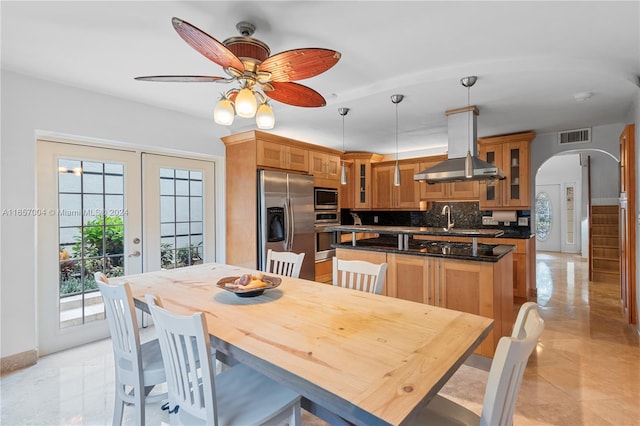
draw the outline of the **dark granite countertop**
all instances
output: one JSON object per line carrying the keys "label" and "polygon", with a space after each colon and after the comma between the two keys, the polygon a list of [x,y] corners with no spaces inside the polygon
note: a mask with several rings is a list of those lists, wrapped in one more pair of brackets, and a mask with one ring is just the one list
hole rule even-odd
{"label": "dark granite countertop", "polygon": [[471,229],[453,228],[449,231],[440,227],[422,227],[400,226],[359,225],[337,225],[327,227],[326,230],[331,231],[366,233],[389,234],[397,235],[401,234],[451,236],[464,237],[496,237],[503,235],[504,231],[500,229]]}
{"label": "dark granite countertop", "polygon": [[505,245],[477,244],[477,252],[474,256],[472,249],[472,243],[454,242],[419,240],[410,240],[407,249],[402,250],[398,249],[397,238],[389,236],[381,236],[381,237],[357,240],[355,247],[350,243],[343,243],[333,244],[332,247],[337,248],[396,253],[424,256],[438,257],[462,260],[480,261],[489,262],[496,262],[513,250],[516,247],[512,245]]}

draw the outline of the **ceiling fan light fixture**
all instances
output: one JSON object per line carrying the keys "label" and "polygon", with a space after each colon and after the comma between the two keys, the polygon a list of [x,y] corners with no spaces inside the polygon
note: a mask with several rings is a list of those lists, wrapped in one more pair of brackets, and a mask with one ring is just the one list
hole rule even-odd
{"label": "ceiling fan light fixture", "polygon": [[237,115],[244,118],[250,118],[255,117],[258,105],[256,97],[253,91],[247,87],[243,87],[239,92],[235,100],[235,106]]}
{"label": "ceiling fan light fixture", "polygon": [[213,112],[214,118],[215,123],[222,125],[230,125],[234,122],[235,112],[232,102],[228,98],[223,96],[220,100],[216,105]]}
{"label": "ceiling fan light fixture", "polygon": [[[265,43],[252,37],[256,26],[248,22],[240,22],[235,26],[242,36],[226,38],[222,43],[202,30],[179,18],[173,17],[171,21],[174,29],[183,40],[203,56],[219,65],[229,78],[214,76],[190,75],[163,75],[134,77],[140,81],[175,82],[216,82],[223,83],[238,82],[241,87],[229,90],[214,108],[214,119],[217,124],[230,125],[235,115],[245,118],[255,118],[259,105],[262,113],[256,119],[257,126],[262,129],[272,129],[275,123],[274,115],[270,106],[266,104],[267,100],[273,100],[294,106],[305,107],[322,107],[327,104],[323,96],[314,90],[295,81],[310,78],[327,71],[339,61],[341,54],[331,49],[319,48],[306,48],[289,50],[272,55],[269,46]],[[268,98],[264,92],[270,93]]]}
{"label": "ceiling fan light fixture", "polygon": [[267,102],[263,102],[258,108],[256,115],[256,123],[258,128],[263,130],[272,129],[275,124],[275,118],[271,106]]}

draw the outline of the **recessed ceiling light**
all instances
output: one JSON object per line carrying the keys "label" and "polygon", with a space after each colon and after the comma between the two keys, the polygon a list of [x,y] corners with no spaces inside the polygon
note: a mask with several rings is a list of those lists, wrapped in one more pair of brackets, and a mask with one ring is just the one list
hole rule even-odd
{"label": "recessed ceiling light", "polygon": [[594,93],[590,92],[578,92],[580,93],[576,93],[572,96],[574,97],[575,101],[580,102],[584,101],[592,97]]}

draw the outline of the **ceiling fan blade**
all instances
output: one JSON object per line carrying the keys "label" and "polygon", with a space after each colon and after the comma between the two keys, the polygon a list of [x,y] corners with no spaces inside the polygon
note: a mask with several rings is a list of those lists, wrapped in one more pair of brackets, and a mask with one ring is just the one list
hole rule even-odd
{"label": "ceiling fan blade", "polygon": [[271,81],[282,82],[301,80],[315,76],[324,72],[336,64],[342,55],[338,52],[330,49],[314,48],[304,48],[291,50],[279,53],[268,58],[260,64],[259,71],[271,73]]}
{"label": "ceiling fan blade", "polygon": [[220,82],[222,79],[222,83],[227,81],[224,77],[208,76],[195,76],[191,75],[187,76],[175,75],[163,75],[161,76],[149,76],[135,77],[134,80],[145,81],[170,82]]}
{"label": "ceiling fan blade", "polygon": [[326,102],[322,95],[308,87],[297,83],[289,82],[270,82],[274,89],[264,92],[268,97],[280,102],[294,106],[307,107],[321,107],[326,105]]}
{"label": "ceiling fan blade", "polygon": [[221,43],[206,33],[189,23],[178,18],[174,17],[172,20],[173,27],[186,42],[197,51],[212,61],[223,67],[225,70],[231,67],[242,72],[244,68],[243,62]]}

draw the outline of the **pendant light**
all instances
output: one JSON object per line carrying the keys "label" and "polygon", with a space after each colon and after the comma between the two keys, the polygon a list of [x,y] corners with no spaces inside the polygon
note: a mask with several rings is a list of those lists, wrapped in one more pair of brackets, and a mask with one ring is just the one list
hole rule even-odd
{"label": "pendant light", "polygon": [[[345,123],[344,121],[346,116],[350,109],[342,107],[343,108],[338,108],[338,112],[342,117],[342,149],[344,154],[345,148],[345,138],[344,133],[345,127]],[[340,184],[345,186],[347,183],[347,179],[345,163],[343,160],[341,163]]]}
{"label": "pendant light", "polygon": [[394,186],[400,186],[401,183],[400,172],[398,161],[398,104],[404,99],[404,95],[400,94],[396,94],[391,96],[391,101],[395,104],[396,108],[396,127],[395,131],[396,139],[395,143],[396,145],[396,149],[394,175],[394,180],[393,182]]}
{"label": "pendant light", "polygon": [[[473,166],[473,161],[472,156],[470,152],[472,135],[471,134],[471,116],[469,113],[468,122],[468,150],[467,154],[465,158],[465,178],[472,178],[474,173]],[[468,76],[470,77],[465,77],[460,80],[462,85],[467,88],[468,96],[468,108],[471,105],[470,100],[470,88],[474,85],[477,80],[477,76]]]}

